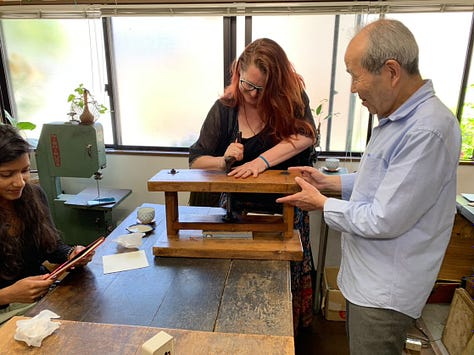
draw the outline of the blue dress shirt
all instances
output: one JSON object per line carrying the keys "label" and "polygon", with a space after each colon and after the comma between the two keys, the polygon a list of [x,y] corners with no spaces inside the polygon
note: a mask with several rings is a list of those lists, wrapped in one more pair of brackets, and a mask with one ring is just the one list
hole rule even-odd
{"label": "blue dress shirt", "polygon": [[324,205],[324,219],[331,228],[341,231],[342,258],[338,281],[338,286],[347,300],[361,306],[392,309],[416,318],[420,317],[423,308],[435,282],[450,238],[456,207],[456,176],[461,144],[461,135],[458,122],[451,112],[435,95],[432,82],[427,79],[422,87],[388,117],[379,119],[379,124],[374,129],[371,139],[361,160],[358,172],[341,176],[342,186],[342,200],[331,198]]}

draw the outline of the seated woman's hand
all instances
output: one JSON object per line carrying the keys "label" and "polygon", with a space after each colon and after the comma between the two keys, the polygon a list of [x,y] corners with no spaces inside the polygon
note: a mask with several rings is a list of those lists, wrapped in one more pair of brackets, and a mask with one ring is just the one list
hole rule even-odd
{"label": "seated woman's hand", "polygon": [[[78,261],[75,265],[75,267],[81,267],[87,265],[92,259],[95,253],[95,251],[93,251],[85,257]],[[83,250],[85,249],[85,247],[80,245],[77,246],[76,245],[72,253],[70,254],[69,259],[70,260],[74,258],[77,255]],[[70,268],[73,269],[74,267]]]}
{"label": "seated woman's hand", "polygon": [[50,286],[53,284],[54,280],[50,280],[46,279],[47,275],[30,276],[19,280],[13,284],[0,290],[1,296],[2,304],[15,303],[32,303],[36,301],[45,295],[48,291]]}

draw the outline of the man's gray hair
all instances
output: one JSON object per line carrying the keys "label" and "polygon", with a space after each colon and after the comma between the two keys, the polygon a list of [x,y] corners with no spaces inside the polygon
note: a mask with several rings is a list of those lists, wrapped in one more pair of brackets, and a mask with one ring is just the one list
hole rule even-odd
{"label": "man's gray hair", "polygon": [[412,33],[404,24],[399,21],[391,19],[382,19],[371,23],[362,30],[367,31],[368,37],[368,44],[366,52],[361,59],[361,66],[372,73],[378,74],[386,61],[392,59],[397,61],[410,75],[419,74],[418,59],[419,61],[419,52],[417,43]]}

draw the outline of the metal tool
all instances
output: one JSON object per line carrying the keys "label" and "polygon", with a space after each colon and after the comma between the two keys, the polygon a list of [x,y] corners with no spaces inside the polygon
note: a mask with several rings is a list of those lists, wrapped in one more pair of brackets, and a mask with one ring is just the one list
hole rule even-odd
{"label": "metal tool", "polygon": [[[235,163],[236,159],[234,156],[228,156],[224,158],[226,166],[225,170],[227,174],[229,171],[230,173],[233,164]],[[242,141],[242,133],[243,132],[239,131],[237,132],[237,136],[235,140],[235,143],[241,143]]]}
{"label": "metal tool", "polygon": [[[231,200],[232,198],[231,193],[226,193],[226,213],[222,219],[226,222],[231,222],[237,220],[237,219],[234,215],[231,208]],[[225,168],[226,173],[230,172],[232,168],[232,165],[236,162],[236,158],[232,156],[228,156],[224,158],[226,165],[226,170]],[[238,130],[237,136],[235,140],[236,143],[241,143],[242,141],[242,132]]]}

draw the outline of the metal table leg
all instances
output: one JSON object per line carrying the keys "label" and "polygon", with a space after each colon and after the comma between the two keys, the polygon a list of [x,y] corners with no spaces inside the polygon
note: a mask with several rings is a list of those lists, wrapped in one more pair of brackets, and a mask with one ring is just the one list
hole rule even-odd
{"label": "metal table leg", "polygon": [[321,296],[322,280],[324,271],[326,254],[327,244],[329,229],[328,225],[325,223],[323,213],[321,216],[320,238],[319,243],[318,258],[317,260],[316,273],[315,290],[313,300],[313,309],[315,313],[319,313],[321,309]]}

